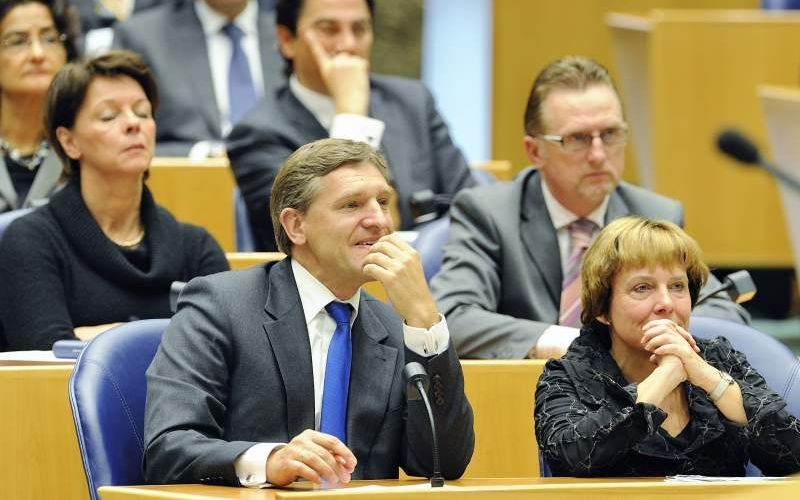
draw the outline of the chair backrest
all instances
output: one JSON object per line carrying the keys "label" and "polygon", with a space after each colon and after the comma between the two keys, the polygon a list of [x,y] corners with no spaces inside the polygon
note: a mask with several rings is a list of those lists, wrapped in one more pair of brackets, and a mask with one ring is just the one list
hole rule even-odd
{"label": "chair backrest", "polygon": [[788,396],[800,392],[800,359],[784,344],[770,335],[745,325],[715,318],[693,316],[690,323],[690,332],[696,337],[706,339],[722,336],[726,337],[735,349],[745,354],[750,365],[763,376],[770,388],[781,396],[787,403],[788,409],[793,415],[800,416],[800,398]]}
{"label": "chair backrest", "polygon": [[69,398],[91,499],[98,500],[97,488],[101,486],[140,484],[144,482],[141,469],[144,448],[143,427],[146,392],[145,372],[157,351],[163,333],[169,323],[169,319],[150,319],[127,323],[102,333],[87,345],[78,358],[69,385]]}
{"label": "chair backrest", "polygon": [[[236,240],[236,252],[251,252],[255,251],[255,238],[250,224],[248,211],[244,200],[238,187],[235,187],[233,196],[235,232]],[[264,215],[269,217],[269,214]]]}
{"label": "chair backrest", "polygon": [[27,214],[34,210],[34,208],[24,208],[22,209],[12,210],[4,213],[0,213],[0,237],[1,237],[10,223],[17,218]]}
{"label": "chair backrest", "polygon": [[[690,330],[693,336],[705,339],[723,336],[730,341],[734,349],[745,354],[749,363],[758,373],[762,375],[770,388],[781,396],[787,402],[787,409],[791,414],[800,417],[800,360],[786,345],[769,335],[746,325],[715,318],[693,316],[690,323]],[[746,471],[746,476],[761,476],[761,471],[750,462]]]}
{"label": "chair backrest", "polygon": [[800,9],[800,0],[762,0],[761,5],[762,9],[769,10],[779,10]]}
{"label": "chair backrest", "polygon": [[421,259],[426,280],[430,281],[433,276],[438,272],[441,266],[443,258],[443,248],[448,240],[450,220],[449,216],[444,216],[422,225],[418,229],[418,235],[413,245],[419,254]]}

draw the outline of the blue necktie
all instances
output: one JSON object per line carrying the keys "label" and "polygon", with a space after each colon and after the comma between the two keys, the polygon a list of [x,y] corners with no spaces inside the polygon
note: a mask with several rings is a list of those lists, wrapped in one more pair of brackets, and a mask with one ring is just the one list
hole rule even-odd
{"label": "blue necktie", "polygon": [[231,41],[232,50],[228,78],[229,106],[229,119],[232,124],[236,124],[258,101],[247,57],[241,46],[241,40],[244,35],[243,31],[233,23],[228,23],[222,29]]}
{"label": "blue necktie", "polygon": [[333,301],[326,306],[326,310],[336,323],[336,327],[328,350],[324,383],[320,423],[320,431],[337,437],[341,441],[346,444],[346,432],[347,410],[351,361],[350,317],[351,306],[345,303]]}

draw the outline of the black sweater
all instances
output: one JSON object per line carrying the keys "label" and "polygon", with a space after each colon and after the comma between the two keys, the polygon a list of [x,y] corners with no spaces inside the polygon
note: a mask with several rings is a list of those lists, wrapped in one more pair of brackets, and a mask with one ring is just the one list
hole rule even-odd
{"label": "black sweater", "polygon": [[49,350],[57,339],[74,339],[73,328],[140,319],[169,317],[169,287],[174,280],[187,281],[194,277],[229,269],[225,255],[214,239],[203,228],[179,222],[167,211],[155,204],[149,190],[144,188],[141,205],[141,217],[145,230],[145,238],[138,255],[126,252],[106,237],[88,210],[81,196],[78,183],[73,181],[51,197],[50,203],[11,223],[0,241],[0,350]]}

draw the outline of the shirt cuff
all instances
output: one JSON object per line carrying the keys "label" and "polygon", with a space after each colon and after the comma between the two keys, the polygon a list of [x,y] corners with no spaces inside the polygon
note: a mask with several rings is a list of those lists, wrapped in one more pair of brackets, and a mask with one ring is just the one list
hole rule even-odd
{"label": "shirt cuff", "polygon": [[558,325],[552,325],[543,332],[538,339],[535,346],[536,358],[559,358],[565,354],[572,341],[580,335],[580,329]]}
{"label": "shirt cuff", "polygon": [[410,326],[404,323],[403,327],[404,335],[404,341],[407,348],[418,355],[427,357],[440,354],[447,350],[449,345],[449,332],[446,321],[440,313],[439,316],[440,320],[428,329]]}
{"label": "shirt cuff", "polygon": [[330,133],[330,138],[348,139],[356,141],[366,142],[375,149],[379,149],[385,127],[384,122],[365,116],[353,114],[338,114],[334,116],[331,126]]}
{"label": "shirt cuff", "polygon": [[266,463],[269,456],[275,451],[286,445],[283,443],[259,443],[249,448],[235,459],[234,464],[235,472],[239,481],[242,486],[254,488],[259,488],[271,486],[267,481],[266,474]]}

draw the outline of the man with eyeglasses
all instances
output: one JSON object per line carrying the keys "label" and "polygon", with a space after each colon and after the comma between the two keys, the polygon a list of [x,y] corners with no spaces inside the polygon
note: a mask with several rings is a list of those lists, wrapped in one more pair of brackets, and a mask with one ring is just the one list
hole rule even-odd
{"label": "man with eyeglasses", "polygon": [[[524,148],[534,168],[521,172],[513,182],[465,190],[454,199],[450,212],[451,230],[442,268],[430,284],[440,308],[451,326],[452,340],[462,358],[535,358],[560,357],[578,333],[580,325],[579,273],[583,253],[600,229],[613,219],[632,214],[684,223],[681,203],[621,181],[628,131],[619,97],[608,71],[597,62],[581,56],[570,56],[552,62],[536,77],[525,112]],[[715,298],[696,308],[695,313],[741,322],[750,321],[746,311],[728,299]]]}

